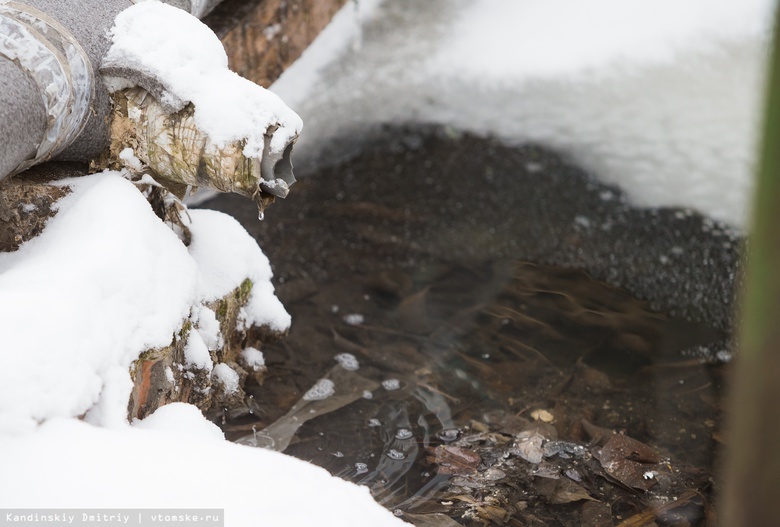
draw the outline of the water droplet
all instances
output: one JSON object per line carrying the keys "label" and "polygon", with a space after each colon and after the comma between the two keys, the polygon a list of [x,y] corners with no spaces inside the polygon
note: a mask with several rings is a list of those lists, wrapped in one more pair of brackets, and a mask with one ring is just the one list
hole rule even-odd
{"label": "water droplet", "polygon": [[395,509],[393,512],[394,516],[399,517],[403,516],[404,512],[399,509]]}
{"label": "water droplet", "polygon": [[370,418],[368,422],[368,426],[373,427],[377,427],[381,426],[381,422],[378,419],[374,418]]}
{"label": "water droplet", "polygon": [[264,219],[264,212],[262,211],[260,211],[258,215],[258,219],[259,221],[263,221]]}
{"label": "water droplet", "polygon": [[459,430],[453,428],[449,429],[445,429],[441,431],[436,436],[441,440],[445,442],[450,442],[456,440],[459,436]]}
{"label": "water droplet", "polygon": [[396,460],[401,460],[406,458],[405,454],[394,449],[391,449],[387,451],[386,455],[390,458]]}
{"label": "water droplet", "polygon": [[368,472],[368,469],[367,464],[359,462],[358,462],[354,464],[357,474],[362,474]]}
{"label": "water droplet", "polygon": [[409,439],[413,437],[413,434],[411,430],[407,428],[399,428],[396,432],[395,437],[400,440],[404,440]]}
{"label": "water droplet", "polygon": [[382,385],[384,389],[389,391],[398,390],[400,387],[400,381],[397,379],[387,379],[382,382]]}
{"label": "water droplet", "polygon": [[373,398],[373,394],[371,391],[365,390],[364,389],[362,396],[365,399],[371,399]]}
{"label": "water droplet", "polygon": [[340,451],[338,451],[333,454],[333,455],[338,458],[343,458],[344,456],[344,454]]}

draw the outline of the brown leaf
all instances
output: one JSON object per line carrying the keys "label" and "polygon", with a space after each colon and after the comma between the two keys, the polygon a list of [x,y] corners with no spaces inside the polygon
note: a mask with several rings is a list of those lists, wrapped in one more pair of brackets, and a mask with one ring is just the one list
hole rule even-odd
{"label": "brown leaf", "polygon": [[538,487],[541,494],[546,497],[551,504],[561,504],[584,500],[594,500],[587,491],[581,486],[567,478],[561,478],[556,480],[552,479],[540,478],[538,481]]}
{"label": "brown leaf", "polygon": [[612,430],[597,426],[582,418],[581,423],[584,430],[587,435],[594,443],[604,445],[610,438],[614,434]]}
{"label": "brown leaf", "polygon": [[481,462],[481,456],[475,452],[451,445],[441,445],[435,448],[435,462],[438,466],[438,472],[441,474],[470,474],[474,473]]}
{"label": "brown leaf", "polygon": [[647,491],[657,482],[655,477],[646,477],[660,461],[660,456],[648,445],[622,434],[613,434],[601,450],[593,453],[607,474],[626,486]]}

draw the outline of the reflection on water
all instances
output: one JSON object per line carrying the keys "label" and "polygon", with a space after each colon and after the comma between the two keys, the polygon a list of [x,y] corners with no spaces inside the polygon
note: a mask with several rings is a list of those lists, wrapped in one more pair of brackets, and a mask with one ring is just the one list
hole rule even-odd
{"label": "reflection on water", "polygon": [[[507,149],[487,140],[437,133],[356,158],[349,163],[301,179],[297,196],[273,207],[272,216],[259,226],[248,203],[245,222],[275,265],[279,295],[294,318],[290,337],[263,350],[270,373],[262,386],[247,387],[252,415],[230,418],[224,427],[229,438],[279,450],[322,466],[338,476],[369,487],[378,501],[416,525],[555,525],[612,525],[636,517],[662,525],[707,525],[712,473],[720,423],[723,365],[702,360],[700,351],[720,349],[729,326],[730,295],[736,274],[739,240],[722,227],[683,211],[635,211],[620,199],[618,191],[597,184],[553,155],[535,148]],[[241,217],[243,204],[226,196],[213,204]],[[626,286],[649,302],[591,276]],[[673,317],[658,312],[659,306],[675,312]]]}

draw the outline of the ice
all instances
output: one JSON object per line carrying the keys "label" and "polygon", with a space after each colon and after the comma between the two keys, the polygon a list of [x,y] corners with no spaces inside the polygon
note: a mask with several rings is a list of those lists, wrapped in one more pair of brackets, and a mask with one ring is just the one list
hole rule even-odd
{"label": "ice", "polygon": [[303,400],[309,401],[324,400],[331,396],[335,393],[335,384],[329,379],[320,379],[303,395]]}
{"label": "ice", "polygon": [[400,387],[400,381],[397,379],[387,379],[383,381],[382,380],[382,385],[385,390],[390,391],[398,390]]}
{"label": "ice", "polygon": [[389,449],[386,453],[387,457],[388,457],[394,460],[402,460],[406,458],[405,454],[397,450],[393,449]]}
{"label": "ice", "polygon": [[395,438],[400,440],[404,440],[409,439],[413,437],[413,434],[411,430],[407,428],[400,428],[396,431],[395,435]]}
{"label": "ice", "polygon": [[[499,138],[511,144],[532,142],[560,151],[604,181],[621,187],[636,206],[688,206],[743,229],[747,221],[764,74],[767,37],[771,29],[774,0],[655,0],[533,1],[473,0],[437,3],[359,2],[357,9],[363,12],[363,43],[359,51],[348,51],[358,32],[349,16],[340,19],[342,38],[337,46],[330,31],[272,86],[307,121],[307,132],[299,142],[298,152],[312,151],[314,160],[338,134],[356,134],[383,123],[432,123]],[[525,168],[544,178],[544,167],[534,162]]]}
{"label": "ice", "polygon": [[356,357],[349,353],[340,353],[333,358],[345,369],[349,371],[357,371],[359,368],[359,363]]}
{"label": "ice", "polygon": [[348,314],[343,317],[344,322],[350,325],[359,325],[364,323],[364,317],[362,314],[352,313],[353,314]]}

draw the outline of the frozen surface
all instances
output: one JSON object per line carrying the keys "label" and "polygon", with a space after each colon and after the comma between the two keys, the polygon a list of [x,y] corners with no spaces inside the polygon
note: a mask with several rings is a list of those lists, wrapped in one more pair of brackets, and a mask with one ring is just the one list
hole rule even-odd
{"label": "frozen surface", "polygon": [[[227,56],[221,43],[214,33],[194,16],[182,10],[154,0],[149,0],[135,5],[118,14],[111,32],[112,45],[103,62],[103,66],[129,69],[138,74],[137,82],[143,85],[145,79],[164,88],[161,102],[176,110],[191,101],[195,108],[195,122],[201,130],[205,131],[215,145],[222,146],[234,141],[245,140],[244,154],[248,157],[262,157],[266,131],[273,126],[278,126],[271,139],[270,149],[280,153],[302,128],[302,120],[274,94],[229,70]],[[115,78],[109,84],[116,89],[128,86],[128,82]]]}
{"label": "frozen surface", "polygon": [[745,227],[752,187],[752,170],[762,91],[765,50],[774,0],[656,1],[596,0],[584,3],[573,0],[530,1],[471,0],[418,2],[403,0],[391,2],[358,2],[357,11],[351,3],[294,66],[272,88],[303,115],[308,127],[296,150],[299,162],[321,163],[333,157],[331,140],[345,135],[358,137],[377,123],[419,122],[444,124],[480,134],[497,136],[510,144],[536,142],[569,155],[604,181],[619,184],[638,206],[689,206],[740,228]]}

